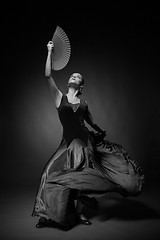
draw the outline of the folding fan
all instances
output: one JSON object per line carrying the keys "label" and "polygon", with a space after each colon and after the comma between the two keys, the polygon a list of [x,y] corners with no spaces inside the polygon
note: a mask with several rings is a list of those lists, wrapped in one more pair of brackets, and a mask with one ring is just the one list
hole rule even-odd
{"label": "folding fan", "polygon": [[71,48],[70,43],[67,35],[66,34],[63,29],[58,26],[57,26],[52,38],[53,44],[54,42],[54,47],[52,55],[52,69],[56,70],[60,70],[64,68],[67,64],[70,58],[71,50]]}

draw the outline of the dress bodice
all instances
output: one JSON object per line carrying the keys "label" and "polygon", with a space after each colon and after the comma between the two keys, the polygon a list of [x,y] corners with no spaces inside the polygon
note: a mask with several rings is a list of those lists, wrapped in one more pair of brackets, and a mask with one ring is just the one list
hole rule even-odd
{"label": "dress bodice", "polygon": [[76,104],[70,103],[71,106],[74,112],[76,112],[78,110],[80,103],[74,103]]}
{"label": "dress bodice", "polygon": [[78,138],[84,142],[86,144],[87,144],[89,133],[89,131],[85,125],[85,123],[84,122],[87,114],[87,110],[88,108],[86,103],[84,100],[80,100],[80,103],[78,104],[72,104],[68,102],[68,99],[66,95],[63,95],[62,97],[60,106],[57,108],[60,121],[63,127],[63,138],[66,140],[67,144],[71,144],[70,143],[73,139]]}

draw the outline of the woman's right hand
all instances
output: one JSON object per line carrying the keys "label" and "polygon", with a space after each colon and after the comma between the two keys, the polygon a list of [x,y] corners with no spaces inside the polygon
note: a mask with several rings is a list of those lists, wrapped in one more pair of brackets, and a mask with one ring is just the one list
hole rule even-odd
{"label": "woman's right hand", "polygon": [[47,45],[48,51],[52,51],[54,47],[54,43],[51,41],[49,41]]}

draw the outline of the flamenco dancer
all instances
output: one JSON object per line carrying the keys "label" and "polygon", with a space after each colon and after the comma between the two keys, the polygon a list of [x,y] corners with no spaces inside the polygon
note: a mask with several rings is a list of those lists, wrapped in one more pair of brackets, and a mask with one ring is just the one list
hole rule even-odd
{"label": "flamenco dancer", "polygon": [[[126,151],[121,145],[105,140],[106,132],[95,123],[89,109],[87,102],[78,97],[83,93],[84,80],[81,74],[77,73],[73,73],[69,79],[67,86],[68,90],[67,94],[63,94],[56,85],[51,73],[51,59],[54,52],[54,43],[51,41],[47,44],[48,52],[45,69],[45,74],[52,92],[54,103],[58,113],[59,119],[63,128],[63,134],[61,142],[58,148],[51,157],[44,168],[41,175],[40,184],[38,189],[32,214],[32,216],[38,216],[39,220],[35,227],[40,228],[55,224],[62,228],[71,229],[77,222],[88,225],[92,224],[86,215],[86,209],[90,207],[96,208],[98,202],[93,194],[104,194],[108,192],[117,192],[125,197],[130,196],[136,196],[141,193],[144,181],[144,175],[142,170],[136,161],[132,159]],[[86,121],[93,129],[93,131],[89,131],[85,124]]]}

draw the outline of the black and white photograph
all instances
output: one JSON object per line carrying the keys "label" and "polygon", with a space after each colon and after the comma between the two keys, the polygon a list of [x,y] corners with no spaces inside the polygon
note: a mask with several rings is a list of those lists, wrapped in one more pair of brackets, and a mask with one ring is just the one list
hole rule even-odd
{"label": "black and white photograph", "polygon": [[2,104],[1,117],[1,210],[0,239],[5,240],[73,240],[105,240],[129,240],[147,240],[160,238],[160,187],[160,83],[159,59],[160,53],[160,14],[158,5],[141,1],[137,4],[131,1],[126,2],[106,2],[106,4],[81,2],[63,3],[43,3],[40,8],[24,3],[19,6],[14,4],[3,7],[4,13],[1,22],[3,26],[1,37],[2,64],[1,91]]}

